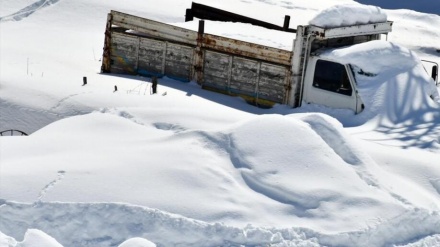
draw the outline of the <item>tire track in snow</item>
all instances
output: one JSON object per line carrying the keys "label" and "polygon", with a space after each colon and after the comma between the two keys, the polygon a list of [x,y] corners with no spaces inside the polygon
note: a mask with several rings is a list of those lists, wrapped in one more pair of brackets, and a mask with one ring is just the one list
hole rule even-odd
{"label": "tire track in snow", "polygon": [[40,0],[36,2],[12,14],[6,16],[0,17],[0,22],[9,21],[19,21],[33,14],[43,8],[47,7],[56,3],[60,1],[61,0]]}

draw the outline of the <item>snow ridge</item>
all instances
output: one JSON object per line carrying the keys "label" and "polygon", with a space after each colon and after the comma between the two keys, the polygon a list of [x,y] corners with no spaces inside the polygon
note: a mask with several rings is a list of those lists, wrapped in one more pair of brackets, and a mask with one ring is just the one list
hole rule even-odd
{"label": "snow ridge", "polygon": [[[190,246],[194,247],[219,246],[254,246],[258,244],[274,246],[303,246],[318,247],[316,239],[306,237],[304,233],[297,229],[280,230],[272,229],[255,228],[250,225],[242,229],[218,223],[211,224],[160,211],[155,209],[124,204],[106,203],[87,204],[83,203],[41,203],[37,205],[7,202],[0,207],[0,229],[8,229],[3,233],[17,239],[22,239],[27,229],[32,228],[40,229],[56,239],[65,246],[117,246],[128,238],[139,237],[146,238],[160,246]],[[293,245],[299,242],[303,245]]]}
{"label": "snow ridge", "polygon": [[[167,246],[191,246],[196,247],[219,246],[269,246],[276,247],[299,246],[308,247],[331,246],[357,246],[361,247],[374,246],[394,246],[404,243],[409,247],[426,246],[422,244],[440,242],[440,213],[417,209],[409,211],[393,219],[362,231],[358,231],[335,234],[324,234],[303,228],[289,228],[283,229],[254,227],[250,225],[243,228],[232,227],[219,223],[208,223],[165,212],[155,209],[124,204],[108,203],[48,203],[44,202],[37,205],[12,202],[5,202],[0,207],[0,229],[7,229],[4,233],[0,233],[0,243],[6,242],[14,246],[15,241],[11,238],[20,239],[32,228],[37,228],[46,233],[58,241],[64,246],[118,246],[126,240],[132,238],[145,238],[155,243],[158,247]],[[3,217],[8,214],[13,217]]]}

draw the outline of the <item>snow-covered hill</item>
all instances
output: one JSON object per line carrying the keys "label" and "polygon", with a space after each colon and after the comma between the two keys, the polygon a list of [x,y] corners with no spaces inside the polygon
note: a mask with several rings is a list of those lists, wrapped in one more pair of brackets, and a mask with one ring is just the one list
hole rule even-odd
{"label": "snow-covered hill", "polygon": [[[418,57],[439,61],[440,37],[440,16],[407,10],[385,10],[389,20],[395,21],[388,39],[394,43],[382,41],[327,52],[326,56],[342,59],[373,72],[377,76],[360,78],[359,85],[367,104],[366,110],[360,114],[313,105],[295,109],[280,105],[270,109],[260,109],[247,104],[241,99],[203,90],[195,83],[182,83],[164,77],[159,82],[159,95],[150,95],[150,78],[100,74],[106,15],[111,9],[191,28],[197,23],[183,23],[185,11],[192,2],[187,0],[138,1],[44,0],[5,0],[0,3],[0,129],[19,129],[32,134],[26,137],[0,137],[0,246],[122,246],[403,246],[440,246],[440,113],[438,104],[429,98],[433,89],[419,82],[428,80]],[[234,1],[205,0],[200,2],[281,25],[285,14],[292,16],[291,26],[306,24],[322,9],[338,4],[355,3],[351,0],[289,1],[266,0]],[[291,50],[292,34],[273,33],[247,25],[208,22],[205,31]],[[84,75],[88,78],[88,85],[82,86]]]}

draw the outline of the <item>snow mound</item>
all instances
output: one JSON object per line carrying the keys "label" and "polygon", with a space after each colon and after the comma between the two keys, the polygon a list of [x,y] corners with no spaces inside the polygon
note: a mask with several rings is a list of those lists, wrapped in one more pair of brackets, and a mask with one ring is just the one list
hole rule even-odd
{"label": "snow mound", "polygon": [[335,59],[343,63],[354,65],[362,69],[365,73],[376,74],[382,73],[394,70],[398,72],[407,70],[412,68],[421,63],[420,60],[415,53],[404,47],[394,43],[380,40],[376,40],[342,48],[333,49],[324,51],[320,56],[329,58],[330,59]]}
{"label": "snow mound", "polygon": [[387,21],[387,15],[381,8],[374,6],[369,5],[353,4],[344,4],[340,5],[336,5],[322,11],[316,15],[313,19],[309,21],[309,24],[326,28],[339,27],[354,25],[366,24],[383,22]]}
{"label": "snow mound", "polygon": [[407,244],[403,245],[399,245],[395,247],[423,247],[436,246],[440,246],[440,234],[436,234],[436,235],[426,237],[414,243]]}
{"label": "snow mound", "polygon": [[124,242],[117,247],[156,247],[156,245],[150,241],[143,238],[133,238]]}
{"label": "snow mound", "polygon": [[11,237],[7,236],[1,232],[0,233],[0,246],[3,247],[64,247],[53,238],[42,231],[37,229],[28,229],[25,234],[24,239],[22,242],[17,242],[16,240]]}
{"label": "snow mound", "polygon": [[[19,146],[21,151],[27,153],[27,157],[11,155],[5,148],[4,169],[25,169],[32,158],[33,165],[22,178],[29,182],[25,185],[12,176],[4,180],[3,199],[30,202],[62,201],[101,202],[122,202],[156,208],[188,217],[209,222],[221,222],[240,227],[249,223],[259,226],[273,225],[288,226],[293,222],[300,226],[312,225],[317,229],[325,231],[339,231],[365,228],[365,222],[376,217],[388,219],[405,211],[401,201],[396,200],[376,176],[379,172],[371,173],[377,166],[351,139],[338,121],[322,114],[306,114],[300,119],[278,115],[258,116],[214,130],[192,129],[182,123],[162,121],[126,109],[109,113],[95,113],[63,119],[40,130],[25,139],[10,139],[10,147]],[[344,208],[344,217],[340,216],[339,208]],[[64,161],[69,154],[69,163]],[[167,150],[166,155],[159,150]],[[392,184],[400,188],[401,184]],[[252,212],[246,209],[253,207]]]}
{"label": "snow mound", "polygon": [[378,190],[379,185],[375,178],[367,171],[369,166],[375,166],[374,162],[366,157],[343,132],[342,124],[327,116],[319,114],[309,114],[304,116],[303,120],[278,116],[263,116],[243,124],[233,131],[231,135],[231,145],[234,149],[233,158],[234,165],[241,170],[242,177],[249,187],[255,191],[284,204],[293,206],[290,212],[302,217],[306,216],[313,218],[332,219],[338,208],[345,208],[345,214],[349,217],[351,209],[355,211],[362,204],[364,217],[372,217],[376,215],[390,216],[403,209],[391,196]]}

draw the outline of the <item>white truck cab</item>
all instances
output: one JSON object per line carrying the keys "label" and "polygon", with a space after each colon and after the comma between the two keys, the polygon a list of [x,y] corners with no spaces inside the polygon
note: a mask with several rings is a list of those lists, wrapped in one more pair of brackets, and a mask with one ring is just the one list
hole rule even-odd
{"label": "white truck cab", "polygon": [[329,60],[318,56],[310,56],[308,63],[304,81],[303,102],[324,105],[336,108],[345,108],[350,109],[357,113],[361,112],[364,108],[362,100],[357,91],[355,78],[350,65],[342,64],[336,61]]}
{"label": "white truck cab", "polygon": [[328,28],[310,25],[306,26],[298,26],[296,38],[294,42],[294,48],[292,60],[293,83],[294,90],[292,90],[289,105],[296,107],[301,106],[302,103],[311,103],[323,105],[330,107],[348,109],[353,110],[356,114],[361,112],[364,108],[364,104],[358,92],[354,74],[351,65],[342,63],[326,58],[320,57],[318,51],[325,49],[332,49],[357,44],[374,40],[379,40],[382,34],[386,35],[391,31],[393,22],[387,20],[386,22],[378,23]]}

